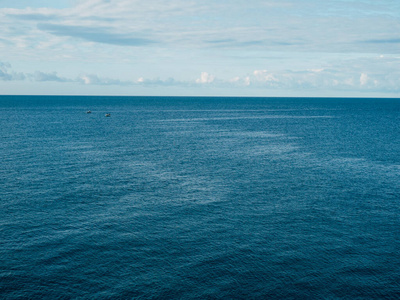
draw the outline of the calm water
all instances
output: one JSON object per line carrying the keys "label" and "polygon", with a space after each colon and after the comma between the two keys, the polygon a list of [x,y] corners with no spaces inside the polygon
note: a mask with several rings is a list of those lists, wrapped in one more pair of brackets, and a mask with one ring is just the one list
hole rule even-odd
{"label": "calm water", "polygon": [[9,299],[41,298],[156,299],[399,299],[400,292],[400,99],[325,99],[193,98],[47,97],[2,97],[0,104],[0,298]]}

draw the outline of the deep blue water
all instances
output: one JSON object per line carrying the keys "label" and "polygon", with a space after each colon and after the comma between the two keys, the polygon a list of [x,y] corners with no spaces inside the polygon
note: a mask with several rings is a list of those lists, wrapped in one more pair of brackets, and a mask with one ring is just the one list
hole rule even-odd
{"label": "deep blue water", "polygon": [[0,96],[0,299],[66,299],[75,298],[112,299],[399,299],[400,292],[400,99],[209,98],[137,97],[40,97]]}

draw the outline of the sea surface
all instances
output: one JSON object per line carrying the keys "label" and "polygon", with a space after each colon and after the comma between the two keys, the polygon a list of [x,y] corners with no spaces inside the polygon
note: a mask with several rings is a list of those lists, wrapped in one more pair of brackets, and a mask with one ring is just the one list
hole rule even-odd
{"label": "sea surface", "polygon": [[400,99],[267,98],[106,97],[0,96],[0,299],[400,299]]}

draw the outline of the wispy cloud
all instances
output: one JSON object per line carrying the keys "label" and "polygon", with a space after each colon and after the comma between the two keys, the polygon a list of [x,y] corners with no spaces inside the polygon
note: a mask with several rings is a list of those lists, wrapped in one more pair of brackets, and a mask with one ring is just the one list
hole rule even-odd
{"label": "wispy cloud", "polygon": [[78,38],[92,42],[118,45],[127,46],[142,46],[152,44],[157,42],[146,38],[133,37],[134,34],[120,34],[112,32],[109,28],[97,27],[76,26],[64,25],[60,25],[48,23],[38,23],[38,29],[60,36],[66,36]]}
{"label": "wispy cloud", "polygon": [[363,43],[381,44],[400,44],[400,38],[395,37],[397,38],[381,39],[374,39],[363,41]]}
{"label": "wispy cloud", "polygon": [[14,12],[16,13],[8,13],[7,16],[8,17],[19,20],[26,21],[36,21],[40,22],[49,21],[61,21],[60,16],[56,14],[40,13],[29,12],[25,13],[20,13]]}
{"label": "wispy cloud", "polygon": [[[17,18],[42,31],[61,37],[72,37],[91,42],[127,46],[146,46],[161,41],[173,46],[208,47],[212,44],[219,47],[263,48],[267,50],[314,51],[352,52],[356,51],[365,52],[376,49],[375,44],[385,45],[391,52],[395,51],[388,44],[399,43],[398,38],[382,38],[387,32],[387,28],[398,28],[398,21],[381,16],[385,13],[390,14],[394,8],[389,2],[373,6],[380,14],[374,14],[366,7],[362,18],[354,19],[352,15],[346,16],[340,8],[345,5],[340,1],[332,1],[330,5],[309,0],[300,1],[256,1],[249,3],[236,2],[234,6],[208,0],[200,2],[179,0],[167,1],[149,0],[144,3],[138,0],[79,0],[72,8],[60,9],[41,8],[35,9],[3,9],[0,13],[5,21]],[[349,2],[347,7],[352,9],[355,15],[364,9]],[[374,31],[365,30],[374,24]],[[14,24],[14,27],[22,26],[26,28],[25,24]],[[367,41],[364,45],[360,45],[359,40]]]}

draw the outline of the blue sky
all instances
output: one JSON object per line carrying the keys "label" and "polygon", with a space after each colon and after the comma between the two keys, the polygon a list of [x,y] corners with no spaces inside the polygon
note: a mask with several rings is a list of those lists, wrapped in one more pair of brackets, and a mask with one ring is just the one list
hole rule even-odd
{"label": "blue sky", "polygon": [[0,94],[139,95],[304,96],[400,97],[400,0],[371,1],[367,0],[262,0],[171,0],[167,1],[155,0],[29,0],[0,0]]}

